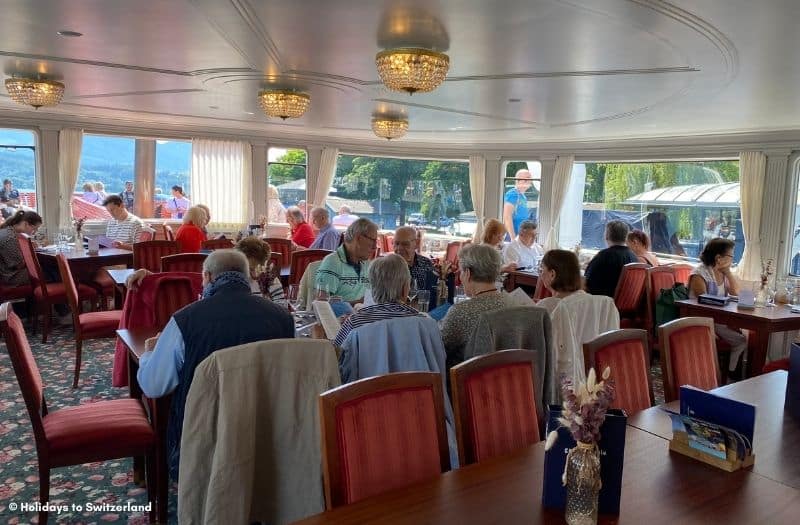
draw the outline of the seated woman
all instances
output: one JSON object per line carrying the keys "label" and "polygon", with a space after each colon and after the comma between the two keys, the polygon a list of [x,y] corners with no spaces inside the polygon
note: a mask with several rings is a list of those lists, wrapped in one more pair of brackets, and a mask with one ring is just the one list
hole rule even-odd
{"label": "seated woman", "polygon": [[286,213],[286,219],[290,227],[290,238],[292,241],[292,246],[293,250],[306,249],[310,247],[314,242],[315,238],[311,225],[307,223],[303,214],[299,207],[295,206],[291,206]]}
{"label": "seated woman", "polygon": [[206,239],[206,234],[202,231],[206,221],[206,213],[202,208],[195,206],[189,208],[184,215],[182,220],[183,224],[179,228],[176,233],[175,239],[178,243],[179,247],[181,253],[196,253],[200,251],[202,244]]}
{"label": "seated woman", "polygon": [[[494,247],[501,255],[503,248],[503,240],[506,235],[506,229],[502,222],[496,219],[490,219],[485,222],[482,238],[482,244],[488,245]],[[501,256],[501,261],[500,274],[515,270],[517,265],[514,261],[507,264],[502,264],[502,255]]]}
{"label": "seated woman", "polygon": [[442,337],[446,352],[448,369],[464,360],[464,350],[478,316],[485,312],[513,306],[508,298],[498,291],[495,284],[499,277],[502,259],[499,250],[487,244],[467,244],[458,251],[458,262],[461,281],[469,300],[453,305],[442,320]]}
{"label": "seated woman", "polygon": [[[694,298],[705,293],[721,296],[732,295],[739,295],[739,284],[737,279],[732,275],[731,268],[733,260],[734,242],[728,239],[714,238],[706,244],[700,256],[702,264],[697,266],[690,276],[689,283],[689,297]],[[731,346],[728,370],[729,379],[733,379],[740,358],[747,347],[747,340],[741,332],[725,325],[715,324],[715,333]]]}
{"label": "seated woman", "polygon": [[42,218],[36,212],[19,210],[7,220],[0,229],[0,284],[8,286],[20,286],[29,284],[30,278],[17,240],[18,234],[23,233],[32,236],[42,224]]}
{"label": "seated woman", "polygon": [[626,242],[628,246],[634,253],[640,262],[648,264],[652,267],[660,266],[657,257],[650,251],[650,240],[647,234],[640,230],[633,230],[627,235]]}
{"label": "seated woman", "polygon": [[[551,250],[546,252],[541,262],[539,277],[553,295],[541,300],[535,305],[545,308],[551,315],[553,334],[553,348],[556,355],[552,362],[556,364],[555,379],[564,374],[578,381],[584,378],[584,367],[582,344],[594,338],[601,333],[619,328],[619,315],[612,298],[602,295],[590,295],[583,290],[578,258],[574,252],[565,250]],[[548,385],[553,393],[553,385]]]}
{"label": "seated woman", "polygon": [[288,306],[282,285],[278,276],[275,275],[274,270],[268,267],[268,263],[270,259],[271,249],[268,243],[252,236],[241,240],[236,244],[235,249],[245,254],[248,260],[250,271],[250,278],[258,287],[262,295],[276,303],[284,306]]}

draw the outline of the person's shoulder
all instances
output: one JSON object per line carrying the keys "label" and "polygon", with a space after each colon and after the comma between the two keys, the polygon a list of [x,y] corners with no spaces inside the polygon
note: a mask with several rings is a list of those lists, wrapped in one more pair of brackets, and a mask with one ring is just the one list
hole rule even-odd
{"label": "person's shoulder", "polygon": [[517,189],[514,187],[512,187],[505,192],[505,200],[509,200],[517,197],[518,193]]}

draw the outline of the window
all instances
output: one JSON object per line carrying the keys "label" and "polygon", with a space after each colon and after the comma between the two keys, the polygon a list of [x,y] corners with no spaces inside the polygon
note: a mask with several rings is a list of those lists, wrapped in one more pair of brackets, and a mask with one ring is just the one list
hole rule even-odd
{"label": "window", "polygon": [[572,185],[583,198],[581,214],[569,212],[576,199],[567,197],[560,221],[560,242],[563,247],[573,247],[578,241],[583,248],[600,249],[605,247],[604,232],[605,224],[611,220],[622,220],[632,228],[641,229],[650,236],[652,251],[660,255],[669,255],[697,258],[706,242],[712,238],[721,237],[735,241],[734,262],[740,261],[744,248],[739,195],[739,160],[714,160],[710,161],[680,162],[603,163],[576,163],[573,168]]}
{"label": "window", "polygon": [[[306,199],[306,183],[307,155],[305,150],[297,149],[269,148],[268,152],[267,181],[270,186],[267,193],[267,206],[269,222],[285,222],[284,210],[286,207],[299,205],[303,213],[307,215],[305,207]],[[277,190],[279,202],[275,200],[272,187]]]}
{"label": "window", "polygon": [[164,140],[156,140],[156,152],[154,190],[153,194],[154,202],[154,217],[166,217],[170,215],[163,209],[163,203],[171,199],[173,186],[180,186],[183,190],[185,196],[192,202],[191,180],[192,146],[191,142]]}
{"label": "window", "polygon": [[108,214],[101,205],[106,195],[121,193],[124,189],[126,181],[134,181],[135,143],[134,138],[108,136],[84,135],[83,139],[79,174],[74,194],[73,209],[73,217],[84,217],[88,219],[108,219]]}
{"label": "window", "polygon": [[[800,186],[799,184],[797,192],[793,201],[794,206],[793,215],[793,220],[791,234],[791,246],[789,254],[790,259],[788,273],[794,276],[800,276]],[[800,167],[800,163],[796,165]]]}
{"label": "window", "polygon": [[[37,209],[36,183],[35,134],[26,130],[4,129],[0,128],[0,182],[9,180],[11,185],[7,193],[0,187],[0,205],[4,217],[10,216],[15,208],[19,205],[33,209]],[[11,198],[10,198],[18,193],[18,199]]]}
{"label": "window", "polygon": [[[541,184],[541,163],[537,161],[510,161],[505,163],[502,200],[500,209],[501,213],[500,219],[505,223],[508,218],[513,224],[515,234],[517,232],[519,225],[523,220],[532,220],[538,224],[538,207]],[[527,171],[530,175],[525,174],[517,175],[522,171]],[[525,181],[530,178],[530,182]]]}
{"label": "window", "polygon": [[336,174],[326,205],[333,217],[338,214],[343,206],[348,206],[352,215],[368,218],[384,229],[393,230],[404,224],[419,226],[434,234],[465,237],[471,236],[475,229],[476,221],[469,186],[469,164],[464,162],[373,157],[349,155],[339,155]]}

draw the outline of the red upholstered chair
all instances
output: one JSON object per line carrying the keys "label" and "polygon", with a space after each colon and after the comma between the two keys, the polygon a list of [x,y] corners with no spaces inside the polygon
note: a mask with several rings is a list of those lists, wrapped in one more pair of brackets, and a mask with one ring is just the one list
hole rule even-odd
{"label": "red upholstered chair", "polygon": [[537,413],[534,382],[535,378],[534,363],[536,358],[534,352],[523,350],[505,350],[470,359],[450,369],[450,373],[455,426],[458,443],[459,461],[462,466],[482,461],[492,457],[504,455],[538,442],[540,438],[539,422],[543,415]]}
{"label": "red upholstered chair", "polygon": [[143,228],[137,237],[136,242],[141,242],[154,240],[155,231],[149,228]]}
{"label": "red upholstered chair", "polygon": [[281,254],[281,263],[280,261],[281,268],[291,265],[292,243],[289,239],[269,237],[271,238],[265,238],[264,240],[269,243],[270,247],[272,253],[277,253]]}
{"label": "red upholstered chair", "polygon": [[655,347],[659,344],[657,338],[658,332],[655,323],[655,304],[662,289],[671,289],[675,283],[675,276],[671,266],[660,266],[647,269],[646,303],[645,320],[645,327],[651,340],[651,346]]}
{"label": "red upholstered chair", "polygon": [[[43,314],[43,323],[42,342],[46,343],[51,327],[51,307],[55,304],[68,304],[64,283],[46,283],[43,276],[31,239],[24,235],[18,235],[18,241],[30,278],[34,299],[37,305],[37,312],[34,327],[38,322],[38,315]],[[78,284],[76,290],[81,301],[85,300],[96,301],[97,291],[88,285]]]}
{"label": "red upholstered chair", "polygon": [[229,249],[234,248],[234,242],[230,239],[224,238],[219,239],[211,239],[202,241],[201,245],[201,249],[206,250]]}
{"label": "red upholstered chair", "polygon": [[650,358],[648,348],[648,338],[645,330],[637,329],[622,329],[603,333],[583,345],[584,361],[587,374],[590,368],[594,368],[598,375],[602,374],[606,367],[610,367],[615,381],[616,395],[611,407],[623,409],[630,415],[654,405],[654,398],[650,373]]}
{"label": "red upholstered chair", "polygon": [[664,381],[664,395],[667,402],[679,399],[679,386],[688,385],[707,390],[719,387],[719,363],[718,365],[713,319],[701,317],[686,317],[669,322],[659,327],[659,338],[662,348],[662,369]]}
{"label": "red upholstered chair", "polygon": [[172,241],[174,242],[176,240],[174,231],[171,226],[166,223],[165,222],[162,226],[164,239],[168,241]]}
{"label": "red upholstered chair", "polygon": [[162,328],[166,325],[170,318],[176,311],[193,302],[197,299],[197,295],[194,293],[191,280],[185,277],[178,277],[170,279],[166,279],[159,281],[155,292],[156,296],[154,311],[154,319],[157,327]]}
{"label": "red upholstered chair", "polygon": [[551,291],[544,285],[543,280],[539,278],[536,285],[533,298],[534,302],[538,302],[538,301],[547,297],[551,297],[552,295]]}
{"label": "red upholstered chair", "polygon": [[452,268],[457,268],[458,260],[458,252],[462,246],[462,241],[452,241],[448,242],[445,253],[445,260],[451,263]]}
{"label": "red upholstered chair", "polygon": [[79,300],[77,287],[72,277],[71,270],[63,254],[58,254],[56,258],[62,280],[65,285],[66,296],[72,312],[75,335],[76,355],[73,388],[77,388],[79,379],[82,355],[82,342],[85,340],[103,338],[115,338],[120,322],[122,311],[116,310],[81,313],[81,305]]}
{"label": "red upholstered chair", "polygon": [[[39,501],[44,504],[49,501],[50,471],[55,468],[133,456],[147,456],[147,481],[149,501],[153,501],[155,482],[154,453],[155,436],[141,403],[134,399],[120,399],[83,404],[49,412],[44,395],[43,382],[20,320],[12,311],[10,303],[5,303],[0,308],[0,328],[3,332],[7,348],[31,421],[36,445],[40,490]],[[38,521],[41,525],[47,522],[47,512],[41,510]],[[155,504],[149,518],[155,520]]]}
{"label": "red upholstered chair", "polygon": [[204,253],[181,253],[179,254],[165,256],[161,258],[161,272],[189,272],[202,273],[202,266],[208,254]]}
{"label": "red upholstered chair", "polygon": [[768,363],[764,366],[762,370],[762,374],[764,374],[775,371],[780,370],[789,370],[789,358],[784,358],[778,360],[772,361]]}
{"label": "red upholstered chair", "polygon": [[161,271],[161,258],[165,256],[177,254],[179,250],[177,242],[157,240],[158,241],[150,241],[134,243],[133,248],[133,265],[135,269],[146,269],[152,272],[157,273]]}
{"label": "red upholstered chair", "polygon": [[300,281],[308,265],[312,262],[324,259],[324,257],[333,252],[328,250],[318,249],[308,249],[293,252],[291,256],[290,273],[288,284],[299,284]]}
{"label": "red upholstered chair", "polygon": [[362,379],[326,392],[320,396],[320,409],[325,495],[327,509],[352,503],[371,496],[437,476],[450,468],[449,454],[446,434],[441,374],[429,372],[403,372]]}
{"label": "red upholstered chair", "polygon": [[614,301],[620,315],[620,324],[623,328],[634,327],[641,327],[645,322],[644,306],[645,302],[648,265],[643,263],[629,263],[624,266],[615,290]]}
{"label": "red upholstered chair", "polygon": [[676,283],[682,283],[688,286],[689,277],[691,273],[694,269],[691,265],[687,264],[675,264],[671,265]]}
{"label": "red upholstered chair", "polygon": [[33,288],[31,284],[19,286],[9,286],[0,284],[0,302],[12,301],[19,299],[27,299],[33,297]]}

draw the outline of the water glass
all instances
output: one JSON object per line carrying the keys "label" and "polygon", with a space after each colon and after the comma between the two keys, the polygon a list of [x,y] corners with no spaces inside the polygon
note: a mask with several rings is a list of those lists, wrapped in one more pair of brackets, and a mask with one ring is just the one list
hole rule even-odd
{"label": "water glass", "polygon": [[468,299],[464,287],[460,285],[461,286],[456,286],[454,295],[453,304],[457,304]]}
{"label": "water glass", "polygon": [[291,307],[292,311],[297,312],[300,303],[299,290],[299,284],[290,284],[287,293],[287,299],[288,303]]}
{"label": "water glass", "polygon": [[430,296],[430,290],[419,290],[416,295],[417,301],[417,310],[421,313],[427,313],[429,308]]}

